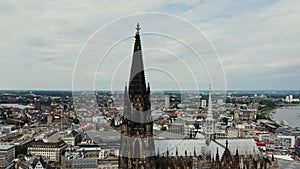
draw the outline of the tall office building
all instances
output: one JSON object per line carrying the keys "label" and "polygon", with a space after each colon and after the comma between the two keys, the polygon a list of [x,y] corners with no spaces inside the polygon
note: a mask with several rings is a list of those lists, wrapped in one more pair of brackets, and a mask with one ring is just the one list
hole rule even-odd
{"label": "tall office building", "polygon": [[169,108],[170,106],[170,96],[169,95],[165,95],[165,108]]}
{"label": "tall office building", "polygon": [[8,162],[8,163],[12,161],[15,157],[15,147],[12,145],[0,145],[0,160],[4,160]]}

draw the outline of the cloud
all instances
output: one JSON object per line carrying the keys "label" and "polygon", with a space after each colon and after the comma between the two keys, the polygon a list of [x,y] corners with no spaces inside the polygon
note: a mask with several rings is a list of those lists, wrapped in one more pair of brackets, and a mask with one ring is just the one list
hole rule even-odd
{"label": "cloud", "polygon": [[[0,8],[0,38],[1,63],[0,78],[6,81],[0,84],[1,89],[70,89],[72,85],[72,74],[77,55],[87,39],[98,29],[105,24],[116,18],[137,12],[148,12],[153,11],[169,13],[186,19],[199,28],[212,40],[218,51],[226,72],[229,89],[243,89],[247,88],[254,89],[268,88],[273,89],[298,89],[297,83],[299,84],[297,68],[300,64],[299,49],[298,45],[300,40],[299,1],[293,1],[194,1],[161,1],[157,0],[151,1],[99,1],[95,0],[89,1],[15,1],[11,1],[1,1]],[[188,51],[176,43],[172,44],[171,41],[156,42],[162,47],[176,53],[186,60],[191,67],[199,66],[189,57]],[[201,68],[196,74],[197,80],[204,84],[200,87],[206,88],[207,75],[201,71],[206,71]],[[160,58],[154,55],[151,65],[167,63],[166,58]],[[130,32],[134,32],[132,23],[128,23],[128,27],[118,29],[126,35]],[[122,51],[128,50],[130,56],[133,41],[124,42]],[[166,22],[161,25],[169,24],[165,31],[171,31],[178,29],[184,29],[184,25],[181,27],[173,28],[171,23]],[[147,37],[143,37],[144,48],[151,48],[151,40],[147,41]],[[152,29],[151,24],[145,22],[142,26],[143,31]],[[211,50],[203,50],[202,57],[209,57]],[[190,34],[186,39],[193,41],[194,35]],[[168,88],[167,84],[162,82],[160,88]],[[110,32],[112,39],[105,40],[114,41],[114,32]],[[174,68],[171,72],[176,72],[177,68]],[[168,64],[176,64],[175,61]],[[93,75],[96,72],[88,72]],[[196,39],[195,43],[200,42]]]}
{"label": "cloud", "polygon": [[[300,58],[298,54],[300,51],[297,45],[300,40],[300,32],[298,31],[300,26],[300,21],[295,19],[296,18],[300,17],[299,9],[297,8],[298,2],[293,1],[281,1],[277,2],[274,2],[255,11],[247,10],[237,15],[232,16],[228,18],[220,18],[207,22],[204,31],[212,40],[220,53],[227,76],[228,84],[229,88],[252,89],[261,88],[270,89],[284,89],[288,86],[284,85],[295,80],[287,77],[282,72],[276,70],[290,70],[290,74],[294,74],[296,77],[296,69],[292,70],[290,68],[291,66],[300,64]],[[289,85],[289,89],[298,89],[297,84]],[[277,78],[271,79],[272,72],[276,72]]]}

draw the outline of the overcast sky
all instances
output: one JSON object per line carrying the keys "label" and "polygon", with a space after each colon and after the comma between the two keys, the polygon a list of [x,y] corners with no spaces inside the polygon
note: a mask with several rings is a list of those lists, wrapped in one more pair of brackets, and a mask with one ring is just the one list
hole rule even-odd
{"label": "overcast sky", "polygon": [[[136,21],[141,23],[142,42],[143,46],[147,79],[155,89],[206,89],[210,81],[210,73],[216,86],[220,83],[226,89],[299,89],[300,81],[300,7],[300,1],[255,0],[243,1],[200,1],[172,0],[132,1],[100,0],[79,1],[50,0],[20,1],[10,0],[0,2],[0,49],[1,53],[0,72],[0,89],[73,89],[71,87],[103,89],[122,89],[128,79]],[[109,48],[102,43],[111,44],[120,41],[107,55],[105,60],[99,64],[99,60]],[[198,51],[203,64],[194,62],[192,49]],[[90,79],[80,79],[90,75],[94,77],[94,86],[84,84]],[[144,12],[162,12],[161,17],[152,17],[151,13],[145,15]],[[97,64],[90,66],[88,63],[80,68],[80,66],[86,59]],[[74,74],[80,77],[72,81]],[[171,35],[178,38],[172,40]],[[90,55],[99,56],[89,58]],[[217,59],[213,63],[210,59]],[[178,17],[177,21],[171,20]],[[154,35],[148,32],[156,32]],[[193,26],[199,28],[194,30]],[[89,70],[88,66],[93,68]]]}

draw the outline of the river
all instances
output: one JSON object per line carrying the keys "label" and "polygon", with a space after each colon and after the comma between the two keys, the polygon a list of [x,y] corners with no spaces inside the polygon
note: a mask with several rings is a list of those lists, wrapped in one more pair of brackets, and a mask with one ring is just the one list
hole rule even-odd
{"label": "river", "polygon": [[284,120],[288,122],[290,127],[300,127],[300,106],[297,106],[293,107],[285,107],[277,109],[276,110],[274,115],[273,113],[273,119],[277,121],[279,121]]}
{"label": "river", "polygon": [[[300,127],[300,115],[299,117],[300,111],[300,106],[295,106],[291,107],[284,107],[276,109],[275,114],[273,114],[273,119],[277,121],[279,121],[284,120],[288,122],[290,127]],[[296,169],[300,168],[300,162],[292,161],[278,160],[279,166],[280,169]]]}

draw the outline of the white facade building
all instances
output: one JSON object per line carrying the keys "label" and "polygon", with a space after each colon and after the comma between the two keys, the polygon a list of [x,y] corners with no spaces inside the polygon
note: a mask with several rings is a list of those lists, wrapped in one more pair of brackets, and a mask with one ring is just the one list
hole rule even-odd
{"label": "white facade building", "polygon": [[65,142],[61,141],[56,143],[52,143],[48,142],[48,143],[41,141],[43,140],[38,140],[40,141],[37,141],[30,143],[27,150],[27,154],[30,155],[40,155],[49,158],[50,162],[51,161],[59,162],[61,158],[61,154],[63,151],[67,146]]}
{"label": "white facade building", "polygon": [[201,106],[202,108],[207,106],[207,100],[203,99],[201,101]]}
{"label": "white facade building", "polygon": [[295,137],[293,136],[286,136],[280,135],[276,137],[275,140],[275,149],[289,150],[290,148],[294,148],[295,144]]}
{"label": "white facade building", "polygon": [[294,102],[299,102],[300,100],[298,99],[293,98],[293,95],[289,95],[288,97],[287,95],[284,101],[289,103]]}

